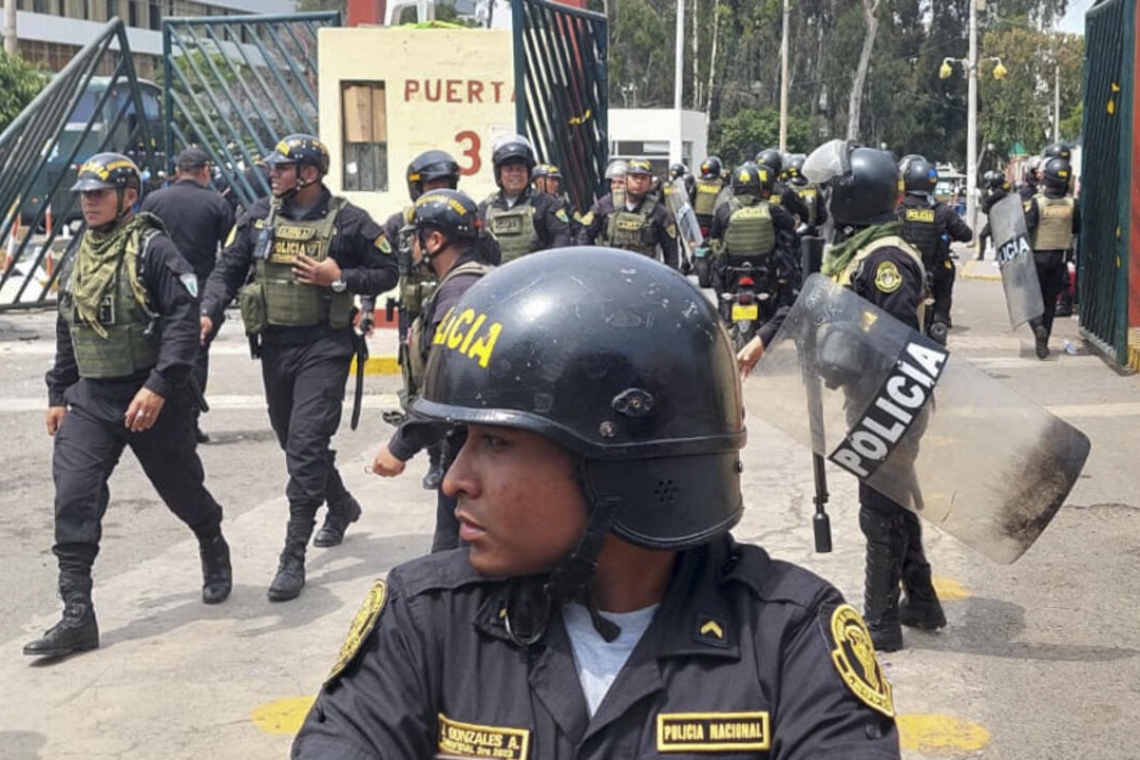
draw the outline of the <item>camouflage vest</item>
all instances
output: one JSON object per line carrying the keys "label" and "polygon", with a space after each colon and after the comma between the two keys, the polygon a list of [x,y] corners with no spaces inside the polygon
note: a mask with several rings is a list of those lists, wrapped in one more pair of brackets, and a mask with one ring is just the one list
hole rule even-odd
{"label": "camouflage vest", "polygon": [[925,295],[926,271],[921,255],[915,248],[901,237],[890,235],[874,241],[857,252],[843,272],[833,278],[841,286],[850,287],[852,277],[860,268],[863,261],[882,248],[893,247],[900,249],[907,255],[914,260],[920,271],[924,297],[920,298],[917,310],[918,325],[925,326],[925,318],[926,299]]}
{"label": "camouflage vest", "polygon": [[717,199],[723,188],[723,183],[719,180],[712,180],[698,179],[696,183],[696,189],[693,207],[694,213],[700,217],[711,217],[715,210]]}
{"label": "camouflage vest", "polygon": [[434,336],[427,334],[423,316],[432,313],[432,307],[435,298],[449,280],[459,275],[476,274],[481,278],[495,268],[479,261],[472,261],[453,268],[441,279],[438,285],[425,302],[423,310],[413,323],[408,334],[408,361],[404,366],[404,378],[406,401],[408,405],[416,398],[423,382]]}
{"label": "camouflage vest", "polygon": [[350,292],[334,293],[330,289],[297,282],[292,273],[292,265],[298,254],[304,254],[317,261],[324,261],[328,256],[335,229],[335,219],[347,201],[333,196],[324,217],[318,219],[297,221],[277,217],[274,224],[274,237],[267,257],[256,261],[255,277],[264,294],[267,324],[276,326],[301,327],[324,325],[341,328],[350,326],[354,297]]}
{"label": "camouflage vest", "polygon": [[729,203],[732,210],[728,220],[724,236],[724,249],[727,256],[733,258],[752,258],[769,254],[775,249],[776,243],[775,228],[772,219],[769,203],[763,200],[759,200],[747,205],[738,197],[734,197]]}
{"label": "camouflage vest", "polygon": [[66,282],[59,304],[59,312],[67,324],[80,377],[95,379],[123,378],[132,376],[153,368],[157,363],[161,339],[158,321],[152,326],[153,312],[137,300],[130,282],[127,261],[127,256],[138,256],[137,275],[141,280],[145,265],[147,247],[158,231],[151,231],[141,236],[132,236],[126,243],[127,248],[120,262],[114,284],[101,303],[99,321],[106,330],[106,337],[101,337],[95,330],[81,322],[76,316],[72,294],[71,270],[65,274]]}
{"label": "camouflage vest", "polygon": [[[411,237],[402,235],[397,244],[397,256],[400,267],[399,296],[399,308],[406,317],[413,319],[421,312],[424,302],[436,285],[436,277],[427,267],[415,267],[413,258]],[[404,212],[405,224],[411,224],[414,206],[408,206]]]}
{"label": "camouflage vest", "polygon": [[510,209],[496,207],[492,201],[498,197],[497,193],[486,206],[485,219],[487,228],[497,241],[501,251],[503,264],[540,249],[541,245],[534,223],[534,216],[536,209],[532,204],[530,198],[521,199]]}
{"label": "camouflage vest", "polygon": [[1042,194],[1035,196],[1039,211],[1039,220],[1032,236],[1032,246],[1035,251],[1056,250],[1067,250],[1071,247],[1072,233],[1072,222],[1075,204],[1073,198],[1068,196],[1061,198],[1048,198]]}
{"label": "camouflage vest", "polygon": [[656,207],[656,200],[651,196],[647,196],[638,211],[629,211],[623,206],[614,210],[607,220],[606,237],[607,245],[656,257],[656,238],[650,222],[653,211]]}

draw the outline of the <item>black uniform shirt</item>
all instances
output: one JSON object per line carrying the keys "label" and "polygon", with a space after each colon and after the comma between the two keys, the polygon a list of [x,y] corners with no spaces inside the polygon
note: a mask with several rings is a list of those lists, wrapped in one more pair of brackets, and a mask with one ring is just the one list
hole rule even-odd
{"label": "black uniform shirt", "polygon": [[504,626],[514,581],[482,578],[470,566],[465,549],[429,555],[392,570],[386,588],[375,586],[333,671],[294,743],[293,760],[423,759],[441,755],[494,756],[534,760],[643,758],[674,751],[677,757],[700,757],[718,745],[718,758],[839,759],[899,758],[890,688],[876,662],[863,621],[832,586],[799,567],[770,559],[760,547],[735,545],[726,537],[680,554],[661,606],[595,713],[589,716],[568,635],[556,610],[540,642],[525,649],[513,641]]}
{"label": "black uniform shirt", "polygon": [[[648,225],[656,230],[656,238],[664,263],[675,270],[679,268],[679,252],[675,221],[662,202],[656,203],[649,215]],[[593,245],[606,228],[610,215],[626,210],[625,205],[620,209],[614,209],[612,195],[607,195],[597,201],[585,219],[579,239],[580,245]],[[648,192],[633,208],[634,213],[639,212],[641,206],[650,199]]]}
{"label": "black uniform shirt", "polygon": [[1025,182],[1018,186],[1017,191],[1023,201],[1029,200],[1038,193],[1038,183],[1033,183]]}
{"label": "black uniform shirt", "polygon": [[791,214],[799,217],[799,221],[806,224],[810,216],[810,211],[805,203],[798,193],[792,188],[782,182],[776,182],[775,189],[773,195],[778,195],[780,199],[780,204]]}
{"label": "black uniform shirt", "polygon": [[[897,247],[887,246],[879,249],[862,261],[850,279],[850,287],[857,294],[917,331],[921,330],[918,320],[918,309],[926,289],[923,271],[912,257]],[[893,269],[890,277],[882,276],[882,270]]]}
{"label": "black uniform shirt", "polygon": [[211,188],[202,186],[192,179],[181,179],[166,188],[149,193],[142,202],[139,210],[153,213],[163,221],[174,243],[203,285],[215,266],[219,248],[234,227],[234,211],[221,195]]}
{"label": "black uniform shirt", "polygon": [[588,212],[583,218],[576,242],[579,245],[594,245],[596,240],[602,233],[605,221],[614,210],[614,206],[612,193],[608,193],[595,201]]}
{"label": "black uniform shirt", "polygon": [[[185,381],[192,368],[199,346],[199,304],[197,296],[180,277],[193,274],[192,269],[169,238],[159,234],[150,240],[140,267],[140,278],[148,296],[149,305],[159,317],[161,341],[156,365],[145,379],[144,387],[165,398],[179,385]],[[80,379],[78,368],[67,322],[60,315],[56,325],[57,346],[53,367],[46,373],[50,406],[63,406],[65,391]]]}
{"label": "black uniform shirt", "polygon": [[[528,187],[516,200],[515,205],[527,200],[535,210],[533,221],[537,237],[541,246],[538,250],[566,247],[572,244],[570,235],[569,218],[563,210],[561,201],[546,193],[537,192]],[[486,220],[488,207],[505,210],[509,208],[504,193],[500,190],[489,199],[482,202],[478,208],[480,218]]]}
{"label": "black uniform shirt", "polygon": [[[398,280],[398,269],[393,245],[385,238],[379,225],[364,210],[346,203],[336,217],[329,254],[341,269],[348,291],[365,296],[375,296],[394,287]],[[208,280],[202,300],[202,313],[218,325],[224,309],[248,278],[259,231],[253,222],[269,217],[270,199],[261,199],[252,206],[248,213],[241,216],[215,269]],[[319,219],[325,214],[332,196],[326,188],[322,188],[320,200],[302,219]],[[279,213],[290,218],[290,208],[287,202]]]}

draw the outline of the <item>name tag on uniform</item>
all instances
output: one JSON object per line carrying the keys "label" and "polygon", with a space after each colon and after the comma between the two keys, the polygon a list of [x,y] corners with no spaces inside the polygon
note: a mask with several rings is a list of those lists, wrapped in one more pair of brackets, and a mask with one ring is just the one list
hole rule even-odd
{"label": "name tag on uniform", "polygon": [[438,717],[439,733],[438,751],[442,756],[466,758],[506,758],[510,760],[526,760],[529,756],[530,730],[524,729],[472,724],[452,720],[441,713]]}
{"label": "name tag on uniform", "polygon": [[935,213],[933,209],[907,209],[906,214],[907,221],[911,221],[933,223],[935,220]]}
{"label": "name tag on uniform", "polygon": [[616,228],[621,231],[637,231],[641,229],[642,225],[642,220],[638,217],[632,218],[628,216],[621,217],[619,216],[616,221]]}
{"label": "name tag on uniform", "polygon": [[519,216],[514,215],[510,216],[501,216],[493,218],[491,224],[491,230],[494,235],[509,235],[521,233],[523,226],[522,220]]}
{"label": "name tag on uniform", "polygon": [[741,712],[662,713],[657,716],[657,752],[680,752],[760,751],[769,749],[771,739],[769,713],[765,711]]}
{"label": "name tag on uniform", "polygon": [[1069,211],[1068,206],[1056,206],[1050,205],[1043,208],[1043,216],[1048,217],[1063,217],[1068,215]]}

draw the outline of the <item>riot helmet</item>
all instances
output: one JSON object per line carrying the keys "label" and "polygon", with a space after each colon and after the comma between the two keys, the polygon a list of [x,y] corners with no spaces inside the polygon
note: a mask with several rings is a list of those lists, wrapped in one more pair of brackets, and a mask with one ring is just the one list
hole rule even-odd
{"label": "riot helmet", "polygon": [[446,180],[450,189],[456,189],[459,181],[460,171],[458,163],[450,153],[440,150],[431,150],[418,154],[407,167],[407,182],[410,198],[414,201],[424,193],[423,182],[438,180]]}
{"label": "riot helmet", "polygon": [[409,224],[419,242],[423,265],[427,266],[432,258],[442,250],[429,251],[427,244],[427,234],[431,231],[438,231],[446,238],[449,244],[467,242],[473,245],[478,239],[482,223],[479,217],[477,204],[467,195],[461,191],[449,189],[435,189],[422,194],[414,203]]}
{"label": "riot helmet", "polygon": [[830,214],[838,225],[853,226],[866,226],[894,219],[899,190],[897,165],[889,152],[863,147],[856,142],[835,139],[817,148],[805,160],[803,172],[809,181],[819,185],[828,185],[831,189],[828,207]]}
{"label": "riot helmet", "polygon": [[900,176],[905,177],[910,164],[916,161],[926,161],[925,157],[920,154],[907,154],[898,162],[898,168]]}
{"label": "riot helmet", "polygon": [[983,176],[983,186],[987,192],[993,192],[1002,189],[1008,191],[1012,188],[1004,173],[994,170],[989,170]]}
{"label": "riot helmet", "polygon": [[934,166],[924,158],[920,157],[908,162],[903,176],[904,190],[907,194],[918,195],[927,195],[933,191],[937,183],[938,173]]}
{"label": "riot helmet", "polygon": [[1058,157],[1054,157],[1045,162],[1042,172],[1043,181],[1047,188],[1057,190],[1067,190],[1071,179],[1071,163],[1066,159]]}
{"label": "riot helmet", "polygon": [[669,179],[674,180],[684,178],[688,173],[687,167],[682,163],[675,163],[670,166]]}
{"label": "riot helmet", "polygon": [[1062,142],[1056,142],[1046,147],[1042,152],[1042,160],[1046,161],[1051,158],[1062,158],[1066,160],[1071,160],[1071,147]]}
{"label": "riot helmet", "polygon": [[802,185],[808,183],[802,172],[803,165],[806,158],[805,154],[791,154],[784,169],[784,174],[789,182],[798,185]]}
{"label": "riot helmet", "polygon": [[[483,338],[447,341],[431,354],[422,391],[413,406],[414,415],[428,425],[496,425],[525,430],[546,437],[566,449],[574,459],[593,527],[607,527],[626,541],[650,549],[674,550],[700,545],[729,530],[742,515],[739,451],[745,443],[740,384],[732,348],[715,308],[678,272],[636,253],[596,247],[572,247],[522,258],[483,277],[462,296],[453,313],[475,313]],[[707,388],[695,401],[684,388]],[[596,556],[574,558],[591,566]]]}
{"label": "riot helmet", "polygon": [[700,166],[700,178],[704,180],[715,180],[721,177],[723,169],[723,163],[719,157],[714,155],[706,158]]}
{"label": "riot helmet", "polygon": [[633,174],[640,175],[653,175],[652,163],[648,159],[636,158],[630,160],[627,165],[626,176]]}
{"label": "riot helmet", "polygon": [[562,179],[562,175],[558,166],[551,164],[543,164],[541,163],[536,165],[531,173],[531,181],[535,188],[541,192],[553,195],[557,195],[560,189],[560,184]]}
{"label": "riot helmet", "polygon": [[1041,166],[1042,162],[1040,156],[1031,156],[1026,163],[1023,180],[1027,183],[1031,185],[1037,184],[1038,178],[1037,173]]}
{"label": "riot helmet", "polygon": [[733,193],[738,196],[745,194],[761,197],[766,197],[770,195],[774,186],[775,178],[769,166],[759,166],[754,162],[744,162],[733,171],[731,185]]}
{"label": "riot helmet", "polygon": [[625,160],[618,159],[610,162],[607,166],[605,173],[605,178],[609,180],[620,180],[625,178],[628,166]]}
{"label": "riot helmet", "polygon": [[501,186],[501,167],[508,162],[517,161],[525,163],[528,174],[534,169],[536,162],[534,150],[529,140],[520,135],[513,135],[496,144],[492,153],[492,161],[495,180],[497,185]]}
{"label": "riot helmet", "polygon": [[767,166],[771,169],[775,176],[779,176],[782,172],[783,168],[783,158],[779,150],[772,148],[760,151],[757,155],[755,161],[758,165]]}
{"label": "riot helmet", "polygon": [[79,193],[103,189],[115,189],[117,196],[115,223],[131,211],[131,206],[124,201],[124,194],[127,189],[133,189],[137,192],[141,192],[142,177],[138,167],[129,157],[119,153],[102,153],[91,156],[83,163],[78,171],[77,180],[70,188],[71,192]]}
{"label": "riot helmet", "polygon": [[308,165],[316,167],[322,177],[328,172],[330,162],[328,149],[318,137],[306,134],[294,134],[286,137],[277,143],[272,153],[264,159],[267,165],[285,164]]}

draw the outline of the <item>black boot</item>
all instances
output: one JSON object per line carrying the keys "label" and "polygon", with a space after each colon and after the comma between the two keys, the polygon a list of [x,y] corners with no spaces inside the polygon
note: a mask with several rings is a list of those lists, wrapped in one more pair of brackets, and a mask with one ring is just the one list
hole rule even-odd
{"label": "black boot", "polygon": [[429,468],[422,480],[422,485],[424,489],[433,491],[438,489],[442,481],[443,473],[441,462],[441,449],[439,445],[433,445],[428,448],[429,462]]}
{"label": "black boot", "polygon": [[304,563],[306,547],[314,525],[313,514],[315,509],[292,506],[287,531],[285,547],[281,553],[277,572],[268,589],[268,597],[270,601],[286,601],[298,597],[305,584],[305,574]]}
{"label": "black boot", "polygon": [[229,546],[220,532],[211,539],[198,538],[203,577],[202,598],[204,604],[219,604],[227,599],[232,589],[232,571]]}
{"label": "black boot", "polygon": [[91,580],[89,576],[64,576],[60,579],[60,592],[64,602],[64,608],[61,620],[40,638],[27,644],[22,651],[29,656],[56,658],[97,648],[99,644],[99,635],[91,597]]}
{"label": "black boot", "polygon": [[879,516],[872,510],[863,508],[860,515],[861,526],[867,538],[865,580],[864,615],[875,649],[884,652],[892,652],[903,648],[903,639],[899,616],[899,605],[901,562],[901,553],[892,549],[894,536],[890,520]]}
{"label": "black boot", "polygon": [[327,511],[325,519],[313,542],[313,546],[323,548],[332,547],[342,543],[347,526],[358,520],[362,512],[360,504],[346,489],[337,470],[333,467],[330,471],[327,489]]}
{"label": "black boot", "polygon": [[1047,358],[1050,352],[1048,346],[1049,335],[1047,330],[1042,324],[1038,323],[1033,325],[1033,330],[1035,338],[1035,351],[1037,358],[1042,359]]}
{"label": "black boot", "polygon": [[899,605],[899,620],[902,625],[928,630],[936,630],[946,625],[947,621],[933,584],[930,565],[925,556],[921,538],[922,534],[920,522],[916,516],[908,513],[903,515],[906,537],[906,545],[902,568],[902,587],[906,597]]}

